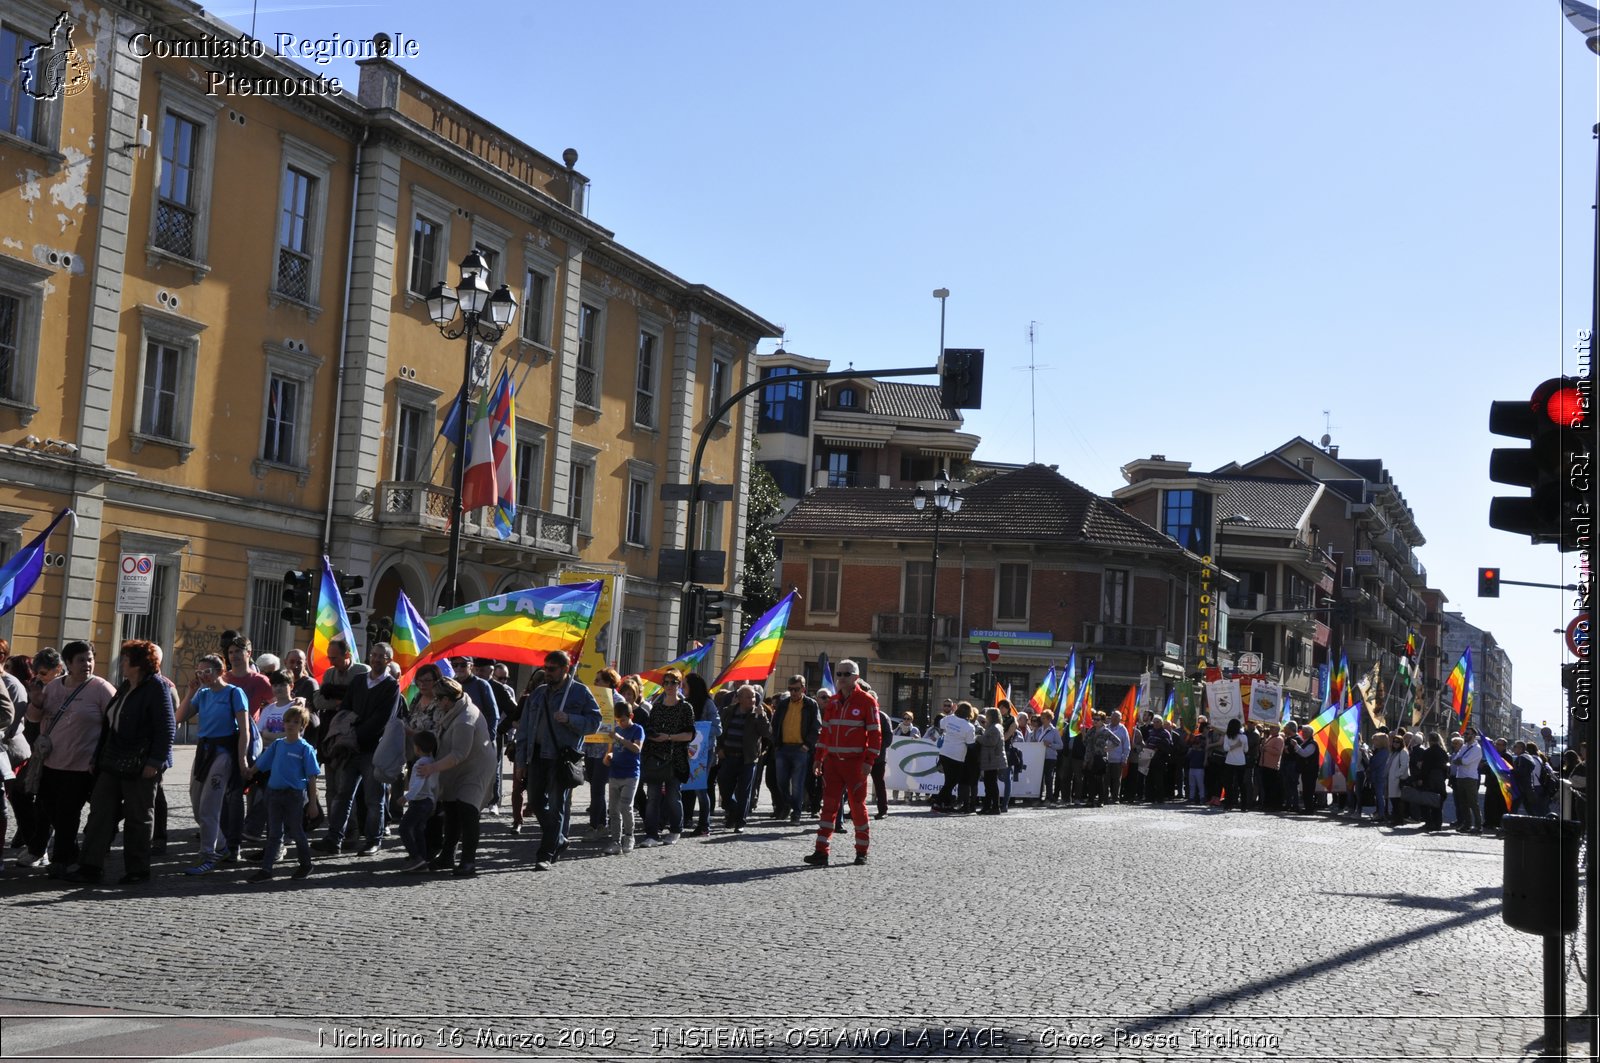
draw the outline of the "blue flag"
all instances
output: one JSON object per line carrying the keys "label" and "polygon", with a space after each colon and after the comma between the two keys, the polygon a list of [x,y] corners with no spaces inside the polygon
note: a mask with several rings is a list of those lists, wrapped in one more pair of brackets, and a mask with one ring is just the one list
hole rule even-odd
{"label": "blue flag", "polygon": [[27,595],[38,581],[44,566],[45,544],[51,534],[63,518],[73,513],[72,509],[64,509],[43,531],[20,550],[0,568],[0,617],[12,610],[20,599]]}
{"label": "blue flag", "polygon": [[462,389],[452,402],[445,421],[438,434],[457,447],[462,445],[463,419],[462,414],[466,389]]}

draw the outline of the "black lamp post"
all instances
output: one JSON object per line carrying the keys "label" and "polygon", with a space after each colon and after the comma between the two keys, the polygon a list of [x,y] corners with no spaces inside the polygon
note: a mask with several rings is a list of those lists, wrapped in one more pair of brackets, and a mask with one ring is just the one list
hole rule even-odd
{"label": "black lamp post", "polygon": [[447,560],[443,607],[449,609],[458,605],[457,588],[463,519],[462,498],[464,478],[464,452],[468,437],[467,398],[473,376],[475,343],[482,341],[487,346],[483,354],[484,368],[487,372],[488,350],[499,341],[514,319],[517,303],[506,284],[491,292],[487,284],[488,266],[478,250],[473,250],[460,265],[461,282],[454,290],[441,281],[430,290],[426,298],[430,318],[446,339],[465,339],[462,386],[459,398],[461,405],[460,436],[454,461],[452,515]]}
{"label": "black lamp post", "polygon": [[932,723],[934,716],[932,705],[932,673],[936,618],[936,595],[942,515],[947,511],[953,514],[959,512],[963,503],[963,496],[951,488],[947,473],[941,471],[931,490],[919,487],[913,495],[912,504],[920,512],[931,503],[934,508],[934,530],[928,610],[928,626],[926,642],[925,665],[923,672],[924,691],[928,701],[928,724]]}

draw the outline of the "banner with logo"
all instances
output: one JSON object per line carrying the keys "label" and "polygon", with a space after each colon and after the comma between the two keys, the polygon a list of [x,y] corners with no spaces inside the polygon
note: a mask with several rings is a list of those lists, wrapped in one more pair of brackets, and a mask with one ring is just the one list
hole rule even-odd
{"label": "banner with logo", "polygon": [[1224,729],[1228,721],[1234,719],[1240,719],[1243,723],[1243,707],[1241,690],[1237,680],[1219,680],[1205,683],[1208,721],[1213,728]]}
{"label": "banner with logo", "polygon": [[[625,591],[626,576],[569,570],[560,574],[559,581],[562,585],[600,581],[601,591],[580,657],[574,662],[573,675],[580,681],[591,686],[598,671],[617,661],[620,650],[620,615],[622,598]],[[601,700],[597,689],[597,701],[606,717],[610,714],[609,700]]]}
{"label": "banner with logo", "polygon": [[1249,722],[1261,724],[1278,724],[1282,717],[1283,693],[1281,685],[1264,679],[1253,679],[1249,689],[1247,718]]}

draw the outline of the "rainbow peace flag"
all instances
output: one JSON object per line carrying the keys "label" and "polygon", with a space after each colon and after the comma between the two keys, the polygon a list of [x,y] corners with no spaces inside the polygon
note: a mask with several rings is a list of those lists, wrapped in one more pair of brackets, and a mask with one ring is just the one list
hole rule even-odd
{"label": "rainbow peace flag", "polygon": [[398,593],[394,614],[390,643],[394,653],[394,660],[404,672],[422,655],[430,640],[429,627],[414,607],[402,589]]}
{"label": "rainbow peace flag", "polygon": [[1093,728],[1094,700],[1094,679],[1095,661],[1090,661],[1083,682],[1078,693],[1077,703],[1069,717],[1068,724],[1070,736],[1076,736],[1084,733]]}
{"label": "rainbow peace flag", "polygon": [[319,680],[331,666],[327,648],[333,641],[342,639],[354,654],[356,647],[354,635],[328,556],[324,555],[319,593],[314,622],[314,629],[309,666],[311,675]]}
{"label": "rainbow peace flag", "polygon": [[1512,767],[1505,759],[1494,744],[1485,736],[1479,736],[1479,742],[1483,757],[1498,785],[1508,811],[1515,807],[1514,796],[1516,792]]}
{"label": "rainbow peace flag", "polygon": [[601,580],[520,590],[477,601],[438,615],[428,623],[432,636],[425,649],[402,677],[401,687],[409,685],[411,675],[423,664],[461,655],[539,665],[550,652],[563,651],[575,660],[579,655],[603,588]]}
{"label": "rainbow peace flag", "polygon": [[1169,687],[1167,694],[1163,711],[1162,717],[1166,722],[1171,723],[1176,722],[1177,703],[1176,702],[1176,687]]}
{"label": "rainbow peace flag", "polygon": [[837,685],[832,671],[831,662],[824,652],[821,663],[821,676],[818,687],[818,694],[824,693],[830,698],[837,690]]}
{"label": "rainbow peace flag", "polygon": [[1074,649],[1069,651],[1069,659],[1065,667],[1058,673],[1056,686],[1053,695],[1051,707],[1056,711],[1058,720],[1065,706],[1065,711],[1070,711],[1075,706],[1076,692],[1076,654]]}
{"label": "rainbow peace flag", "polygon": [[1342,652],[1339,663],[1332,675],[1329,698],[1329,703],[1339,709],[1344,707],[1348,694],[1349,682],[1347,658]]}
{"label": "rainbow peace flag", "polygon": [[1056,667],[1052,665],[1041,683],[1029,700],[1029,708],[1036,714],[1047,710],[1051,707],[1056,676]]}
{"label": "rainbow peace flag", "polygon": [[1470,647],[1464,649],[1460,658],[1445,680],[1446,685],[1450,692],[1452,710],[1460,722],[1459,730],[1463,732],[1470,723],[1475,696]]}
{"label": "rainbow peace flag", "polygon": [[644,699],[651,699],[662,690],[661,680],[668,669],[675,668],[686,675],[690,672],[700,672],[704,663],[713,650],[715,638],[695,647],[669,662],[652,670],[640,673],[638,677]]}
{"label": "rainbow peace flag", "polygon": [[796,591],[792,591],[756,622],[746,635],[738,653],[712,687],[716,691],[730,684],[745,683],[765,684],[775,667],[778,655],[785,636]]}

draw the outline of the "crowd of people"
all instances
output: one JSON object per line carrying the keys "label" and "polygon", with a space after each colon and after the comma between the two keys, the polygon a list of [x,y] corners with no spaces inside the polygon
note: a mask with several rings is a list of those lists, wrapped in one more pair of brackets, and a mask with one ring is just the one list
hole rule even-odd
{"label": "crowd of people", "polygon": [[[1093,726],[1064,736],[1051,712],[1016,711],[1008,702],[982,709],[946,700],[927,736],[938,745],[944,782],[931,804],[936,813],[997,814],[1009,810],[1013,779],[1022,771],[1017,743],[1044,744],[1042,788],[1038,801],[1047,806],[1101,807],[1107,804],[1184,802],[1241,811],[1252,810],[1286,814],[1353,813],[1370,806],[1376,821],[1398,826],[1417,820],[1425,832],[1442,830],[1447,796],[1456,813],[1451,828],[1466,833],[1496,832],[1506,814],[1580,817],[1587,785],[1587,747],[1566,750],[1556,763],[1535,743],[1494,739],[1512,791],[1510,806],[1472,726],[1446,740],[1439,731],[1379,728],[1351,751],[1353,779],[1344,793],[1322,787],[1324,754],[1309,723],[1261,724],[1233,719],[1216,728],[1202,715],[1192,729],[1156,714],[1125,724],[1119,711],[1095,712]],[[898,733],[917,734],[908,716]]]}
{"label": "crowd of people", "polygon": [[[603,669],[587,683],[577,681],[565,653],[551,653],[516,692],[505,664],[462,656],[418,668],[404,691],[390,645],[374,643],[362,664],[337,640],[321,677],[308,675],[303,651],[255,655],[248,638],[226,631],[217,652],[200,657],[188,678],[164,675],[162,648],[142,639],[122,644],[109,680],[98,675],[94,647],[80,640],[24,657],[0,639],[0,771],[7,797],[0,809],[0,834],[9,834],[10,867],[84,885],[104,884],[112,845],[122,837],[122,887],[150,880],[153,859],[168,851],[168,791],[180,724],[194,728],[194,757],[187,782],[199,849],[180,871],[194,877],[254,863],[248,882],[267,882],[291,845],[294,879],[310,875],[316,860],[346,853],[369,858],[396,844],[405,852],[395,871],[474,876],[483,815],[504,816],[513,835],[538,823],[532,870],[549,871],[576,841],[601,843],[610,857],[723,830],[742,834],[767,785],[772,820],[790,824],[822,815],[807,863],[826,863],[835,821],[850,807],[857,863],[865,863],[869,840],[865,782],[875,781],[878,819],[888,814],[881,755],[893,733],[852,662],[839,662],[840,695],[817,702],[798,675],[776,699],[758,685],[739,684],[712,695],[703,676],[668,669],[648,699],[641,678]],[[704,786],[687,789],[694,742],[708,739]]]}
{"label": "crowd of people", "polygon": [[[194,758],[187,784],[199,849],[181,871],[195,877],[250,863],[249,883],[267,882],[291,845],[296,879],[312,872],[315,854],[372,857],[398,844],[398,873],[476,875],[482,816],[504,816],[510,833],[538,824],[532,870],[550,871],[575,841],[600,844],[608,857],[723,831],[742,834],[765,796],[773,825],[817,821],[807,864],[828,864],[832,837],[850,813],[856,863],[865,863],[870,846],[869,781],[877,820],[889,814],[885,756],[895,739],[924,737],[910,712],[892,722],[850,660],[835,668],[839,689],[819,701],[796,674],[782,693],[745,683],[711,693],[703,676],[667,669],[649,698],[641,678],[606,669],[580,683],[565,653],[551,653],[517,692],[503,663],[459,657],[419,667],[404,691],[390,646],[377,642],[361,664],[340,641],[329,646],[329,669],[312,677],[302,650],[254,655],[248,638],[226,631],[216,654],[203,655],[187,678],[166,677],[161,647],[138,639],[121,645],[109,680],[99,675],[93,647],[83,640],[18,656],[0,639],[1,836],[8,835],[13,866],[79,884],[101,884],[120,831],[124,886],[145,882],[169,845],[167,780],[180,724],[194,721]],[[1496,742],[1514,782],[1509,808],[1471,727],[1447,741],[1437,732],[1377,730],[1351,753],[1357,769],[1352,793],[1327,794],[1317,785],[1323,756],[1308,725],[1197,724],[1191,730],[1158,716],[1126,724],[1119,712],[1099,713],[1082,733],[1064,735],[1051,714],[946,701],[925,735],[937,746],[945,780],[929,806],[937,814],[1002,814],[1011,809],[1025,742],[1044,745],[1042,791],[1028,800],[1052,807],[1183,801],[1220,808],[1299,814],[1373,807],[1377,819],[1397,826],[1414,819],[1437,831],[1450,793],[1458,831],[1495,831],[1506,813],[1577,815],[1586,786],[1586,750],[1568,752],[1554,765],[1535,744]],[[704,785],[687,789],[695,763],[704,765]]]}

